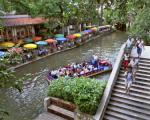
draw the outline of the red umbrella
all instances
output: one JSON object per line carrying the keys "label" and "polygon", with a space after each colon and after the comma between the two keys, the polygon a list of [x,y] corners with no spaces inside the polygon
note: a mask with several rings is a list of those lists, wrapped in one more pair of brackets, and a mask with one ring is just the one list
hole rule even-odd
{"label": "red umbrella", "polygon": [[66,37],[66,38],[71,39],[75,39],[77,37],[73,35],[69,35],[67,36]]}
{"label": "red umbrella", "polygon": [[43,38],[41,37],[35,37],[31,39],[35,41],[39,41]]}
{"label": "red umbrella", "polygon": [[48,39],[44,41],[48,43],[53,43],[58,42],[56,40],[52,39]]}

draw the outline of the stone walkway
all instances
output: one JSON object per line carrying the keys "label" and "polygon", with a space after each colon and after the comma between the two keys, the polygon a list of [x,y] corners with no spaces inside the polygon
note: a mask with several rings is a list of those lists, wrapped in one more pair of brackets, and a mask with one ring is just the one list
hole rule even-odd
{"label": "stone walkway", "polygon": [[45,112],[41,114],[35,119],[33,120],[67,120],[63,118],[51,113],[50,113]]}
{"label": "stone walkway", "polygon": [[[141,58],[150,58],[150,46],[145,46],[144,50],[142,52]],[[133,57],[138,57],[137,52],[137,50],[135,46],[132,50],[131,55]]]}

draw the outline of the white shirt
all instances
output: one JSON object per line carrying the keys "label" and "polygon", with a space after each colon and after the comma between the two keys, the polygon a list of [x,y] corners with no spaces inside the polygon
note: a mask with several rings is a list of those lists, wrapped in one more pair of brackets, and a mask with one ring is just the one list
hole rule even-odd
{"label": "white shirt", "polygon": [[131,46],[132,42],[129,38],[126,43],[127,47],[129,48]]}

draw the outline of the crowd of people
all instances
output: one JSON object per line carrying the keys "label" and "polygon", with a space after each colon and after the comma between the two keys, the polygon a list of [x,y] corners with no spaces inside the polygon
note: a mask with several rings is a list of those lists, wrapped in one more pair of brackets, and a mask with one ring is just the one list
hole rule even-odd
{"label": "crowd of people", "polygon": [[50,81],[54,79],[57,79],[59,77],[63,77],[67,78],[76,77],[85,76],[90,74],[96,72],[103,70],[107,70],[111,67],[112,67],[110,63],[106,60],[101,60],[97,57],[99,56],[93,55],[90,61],[88,62],[84,61],[83,63],[73,63],[66,65],[68,66],[61,67],[57,70],[53,70],[49,72],[47,76],[47,80]]}
{"label": "crowd of people", "polygon": [[[135,75],[138,68],[138,62],[142,52],[144,49],[144,41],[142,39],[138,38],[134,39],[136,38],[133,38],[129,37],[126,43],[126,50],[124,54],[123,61],[123,65],[125,72],[124,74],[125,78],[125,85],[126,93],[129,94],[130,89],[133,82],[135,82]],[[137,56],[130,56],[132,48],[137,51],[134,54],[138,53],[137,54]]]}

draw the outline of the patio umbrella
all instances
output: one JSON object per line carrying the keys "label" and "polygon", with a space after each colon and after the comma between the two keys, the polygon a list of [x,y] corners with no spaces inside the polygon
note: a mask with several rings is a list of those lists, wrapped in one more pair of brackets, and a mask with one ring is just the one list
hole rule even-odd
{"label": "patio umbrella", "polygon": [[69,35],[67,36],[66,37],[66,38],[71,39],[75,39],[77,37],[73,35]]}
{"label": "patio umbrella", "polygon": [[95,27],[90,29],[93,31],[97,31],[97,28]]}
{"label": "patio umbrella", "polygon": [[12,42],[2,42],[0,45],[1,47],[8,48],[13,47],[15,44]]}
{"label": "patio umbrella", "polygon": [[79,33],[82,35],[85,35],[89,33],[83,31]]}
{"label": "patio umbrella", "polygon": [[66,41],[68,39],[64,38],[56,38],[57,41]]}
{"label": "patio umbrella", "polygon": [[75,33],[77,34],[73,34],[74,36],[78,38],[82,36],[81,35],[80,33]]}
{"label": "patio umbrella", "polygon": [[35,41],[39,41],[43,38],[38,36],[31,39]]}
{"label": "patio umbrella", "polygon": [[33,42],[34,41],[30,38],[26,38],[25,37],[24,42],[29,43]]}
{"label": "patio umbrella", "polygon": [[27,49],[33,49],[37,48],[37,45],[35,44],[25,44],[23,47]]}
{"label": "patio umbrella", "polygon": [[48,43],[53,43],[58,42],[56,40],[52,39],[48,39],[44,41]]}
{"label": "patio umbrella", "polygon": [[57,34],[56,33],[55,38],[64,38],[64,34]]}
{"label": "patio umbrella", "polygon": [[6,55],[6,53],[2,51],[0,51],[0,57],[2,57]]}
{"label": "patio umbrella", "polygon": [[44,46],[47,45],[47,42],[43,41],[40,41],[36,42],[36,45],[40,46]]}
{"label": "patio umbrella", "polygon": [[82,32],[90,33],[93,31],[91,30],[85,30]]}

